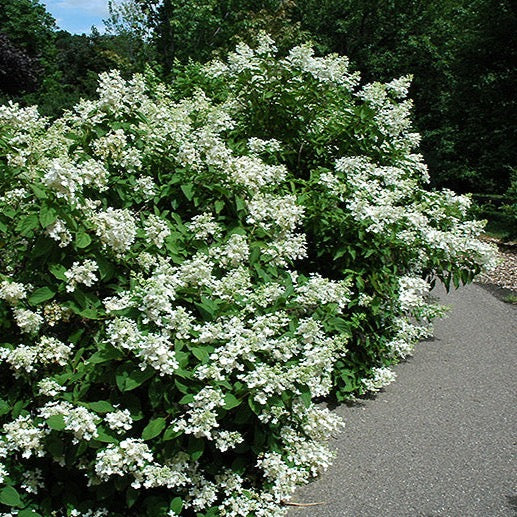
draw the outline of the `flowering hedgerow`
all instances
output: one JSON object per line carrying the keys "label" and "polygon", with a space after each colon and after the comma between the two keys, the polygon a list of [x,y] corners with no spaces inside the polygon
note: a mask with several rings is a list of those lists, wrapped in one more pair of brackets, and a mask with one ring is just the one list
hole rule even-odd
{"label": "flowering hedgerow", "polygon": [[285,514],[283,504],[295,489],[328,467],[333,456],[324,443],[343,423],[314,401],[330,395],[341,399],[377,390],[394,379],[389,365],[408,355],[441,309],[425,302],[433,278],[465,283],[492,260],[490,248],[475,239],[481,227],[465,220],[467,199],[450,194],[424,191],[425,167],[413,150],[419,139],[410,130],[408,101],[396,101],[407,93],[407,79],[358,87],[359,76],[349,73],[344,57],[315,58],[307,46],[294,48],[286,58],[276,58],[273,44],[265,35],[255,50],[241,45],[226,61],[209,64],[196,84],[196,71],[171,88],[152,85],[139,75],[126,82],[115,72],[101,76],[97,100],[83,102],[51,124],[30,107],[1,106],[0,247],[0,431],[0,501],[8,515],[171,515],[272,516]]}

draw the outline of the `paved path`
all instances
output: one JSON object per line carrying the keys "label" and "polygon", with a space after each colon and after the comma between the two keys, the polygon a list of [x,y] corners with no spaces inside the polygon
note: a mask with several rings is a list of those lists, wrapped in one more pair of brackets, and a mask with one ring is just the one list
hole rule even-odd
{"label": "paved path", "polygon": [[397,380],[376,397],[353,407],[343,406],[337,409],[347,422],[346,430],[332,443],[338,451],[333,467],[319,480],[299,490],[292,501],[302,503],[325,502],[319,506],[289,509],[289,517],[427,517],[436,516],[459,517],[517,516],[517,462],[516,452],[517,430],[516,406],[517,382],[517,307],[506,304],[476,284],[448,294],[439,293],[443,303],[453,307],[448,317],[435,323],[435,338],[419,345],[411,359],[396,367]]}

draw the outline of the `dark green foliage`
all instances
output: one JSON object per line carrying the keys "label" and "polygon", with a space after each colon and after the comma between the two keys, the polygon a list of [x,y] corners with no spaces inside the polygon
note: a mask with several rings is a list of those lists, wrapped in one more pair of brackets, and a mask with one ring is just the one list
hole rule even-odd
{"label": "dark green foliage", "polygon": [[27,55],[27,53],[13,45],[5,34],[0,34],[0,92],[4,94],[13,94],[29,92],[37,88],[39,67],[37,60]]}

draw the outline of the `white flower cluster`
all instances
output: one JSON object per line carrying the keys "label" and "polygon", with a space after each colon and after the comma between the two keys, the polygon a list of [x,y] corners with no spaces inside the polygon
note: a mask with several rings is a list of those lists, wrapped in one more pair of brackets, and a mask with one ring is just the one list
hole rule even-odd
{"label": "white flower cluster", "polygon": [[57,220],[46,228],[46,233],[53,239],[59,242],[59,247],[66,247],[72,240],[72,236],[70,232],[66,226],[65,222],[60,219],[55,219]]}
{"label": "white flower cluster", "polygon": [[220,236],[222,232],[221,227],[215,220],[212,214],[207,212],[193,217],[188,226],[189,230],[193,233],[196,239],[205,240],[211,237],[216,238]]}
{"label": "white flower cluster", "polygon": [[89,441],[98,437],[97,423],[101,420],[96,415],[84,407],[75,407],[71,404],[65,401],[53,401],[40,408],[38,416],[44,419],[47,419],[53,416],[62,416],[65,424],[65,430],[72,432],[74,436],[73,442],[78,444],[80,440]]}
{"label": "white flower cluster", "polygon": [[142,164],[142,157],[140,151],[135,147],[128,145],[128,140],[132,140],[132,135],[127,136],[123,129],[116,129],[97,139],[93,144],[93,149],[96,155],[100,158],[124,169],[131,170],[135,170],[140,168]]}
{"label": "white flower cluster", "polygon": [[4,300],[8,303],[12,305],[16,305],[19,301],[25,299],[27,295],[26,291],[26,287],[22,283],[3,280],[0,284],[0,299]]}
{"label": "white flower cluster", "polygon": [[125,431],[128,431],[132,428],[133,422],[131,415],[131,413],[126,409],[113,412],[107,413],[104,418],[105,423],[113,430],[121,433]]}
{"label": "white flower cluster", "polygon": [[16,188],[6,192],[3,196],[0,197],[0,203],[5,204],[12,207],[16,207],[17,205],[28,197],[29,197],[29,193],[27,189],[23,188]]}
{"label": "white flower cluster", "polygon": [[136,180],[136,185],[139,192],[146,198],[151,198],[155,196],[157,192],[157,186],[154,181],[152,177],[148,176],[139,176]]}
{"label": "white flower cluster", "polygon": [[155,462],[153,454],[147,445],[140,439],[129,438],[122,441],[118,445],[110,444],[104,449],[98,452],[95,464],[95,472],[101,480],[107,480],[113,476],[131,475],[133,479],[131,486],[136,489],[142,488],[165,487],[170,489],[185,485],[190,481],[188,475],[188,465],[184,457],[180,455],[168,464],[162,465]]}
{"label": "white flower cluster", "polygon": [[323,277],[318,274],[312,274],[308,279],[307,283],[300,285],[296,288],[297,296],[295,301],[305,306],[317,306],[321,304],[327,304],[332,303],[337,304],[340,312],[344,310],[349,302],[351,293],[349,287],[349,283],[347,280],[339,281],[333,281]]}
{"label": "white flower cluster", "polygon": [[293,48],[285,59],[287,67],[297,69],[309,74],[322,83],[330,82],[343,86],[352,91],[359,82],[359,75],[357,72],[353,74],[349,73],[349,58],[335,54],[324,57],[314,57],[314,50],[309,43]]}
{"label": "white flower cluster", "polygon": [[106,480],[115,475],[121,476],[131,473],[133,474],[142,470],[148,464],[152,463],[154,459],[152,453],[147,445],[142,440],[129,438],[124,440],[118,445],[110,444],[104,449],[100,451],[97,455],[95,466],[95,472],[101,479]]}
{"label": "white flower cluster", "polygon": [[36,426],[30,416],[20,416],[11,422],[3,425],[3,429],[6,448],[8,452],[13,451],[20,451],[23,458],[29,458],[34,455],[38,457],[43,457],[45,453],[42,442],[47,433],[46,429]]}
{"label": "white flower cluster", "polygon": [[386,367],[376,367],[371,370],[372,377],[362,379],[362,384],[366,391],[376,392],[393,382],[395,379],[396,375],[393,371]]}
{"label": "white flower cluster", "polygon": [[274,139],[265,140],[253,137],[248,139],[247,145],[251,153],[256,154],[280,152],[281,148],[281,143]]}
{"label": "white flower cluster", "polygon": [[82,263],[78,262],[74,262],[71,268],[64,273],[68,284],[66,288],[67,292],[73,292],[76,288],[77,284],[82,284],[90,288],[99,279],[95,273],[98,271],[98,266],[95,261],[88,259]]}
{"label": "white flower cluster", "polygon": [[414,346],[421,340],[432,336],[432,329],[431,325],[417,325],[411,322],[408,318],[400,317],[395,320],[393,325],[395,330],[395,334],[391,340],[386,345],[391,352],[392,356],[398,358],[405,358],[412,353]]}
{"label": "white flower cluster", "polygon": [[[367,232],[387,236],[404,244],[407,249],[415,250],[415,257],[411,265],[414,272],[419,273],[426,269],[429,258],[433,256],[441,257],[448,262],[465,264],[475,270],[481,266],[488,269],[495,265],[496,250],[493,245],[480,241],[478,237],[482,230],[482,223],[461,222],[461,218],[465,215],[469,200],[463,196],[456,196],[449,191],[439,192],[430,192],[423,189],[419,184],[428,180],[426,167],[417,167],[422,163],[419,155],[410,155],[408,159],[400,162],[397,167],[377,166],[365,157],[349,157],[338,160],[336,164],[336,176],[340,178],[349,193],[346,203],[346,207],[354,218],[365,223]],[[450,215],[451,211],[458,213],[456,217]]]}
{"label": "white flower cluster", "polygon": [[287,174],[287,169],[283,166],[266,165],[262,160],[255,156],[250,156],[230,157],[226,164],[226,172],[231,183],[244,186],[253,192],[257,192],[268,185],[277,184],[284,180]]}
{"label": "white flower cluster", "polygon": [[404,276],[399,279],[399,295],[398,302],[402,311],[406,313],[419,309],[426,305],[424,297],[429,293],[430,287],[426,281],[418,277],[412,276]]}
{"label": "white flower cluster", "polygon": [[55,192],[56,196],[64,199],[71,203],[75,203],[84,185],[95,187],[100,191],[107,189],[107,179],[108,175],[107,171],[102,164],[92,159],[80,164],[74,163],[62,158],[56,158],[50,161],[42,178],[43,183],[50,189]]}
{"label": "white flower cluster", "polygon": [[43,471],[37,468],[37,469],[24,472],[23,477],[23,482],[20,487],[27,492],[33,494],[37,494],[41,488],[45,487],[43,476]]}
{"label": "white flower cluster", "polygon": [[[214,428],[220,427],[217,421],[217,409],[224,405],[224,397],[222,392],[218,389],[207,386],[195,395],[193,401],[188,404],[189,410],[187,418],[177,420],[174,424],[175,431],[182,431],[187,434],[191,434],[198,438],[203,437],[213,440],[212,432]],[[219,433],[217,439],[222,439]]]}
{"label": "white flower cluster", "polygon": [[108,517],[109,515],[109,511],[105,508],[97,508],[99,509],[92,510],[88,510],[85,512],[80,512],[79,510],[73,509],[70,512],[70,517]]}
{"label": "white flower cluster", "polygon": [[19,308],[15,308],[13,311],[14,318],[18,326],[22,332],[31,335],[36,334],[43,323],[43,318],[39,313],[28,310]]}
{"label": "white flower cluster", "polygon": [[54,301],[50,303],[45,305],[43,309],[43,313],[46,324],[52,327],[56,326],[60,322],[69,322],[72,312],[69,308],[65,307]]}
{"label": "white flower cluster", "polygon": [[117,318],[109,323],[106,331],[109,343],[118,348],[128,350],[135,354],[136,357],[141,360],[140,367],[144,369],[149,366],[155,369],[161,376],[166,375],[172,375],[179,365],[175,355],[174,347],[167,336],[160,334],[149,332],[145,334],[139,330],[135,322],[126,318]]}
{"label": "white flower cluster", "polygon": [[58,382],[51,378],[45,378],[38,382],[39,394],[45,396],[54,397],[63,391],[66,391],[66,387],[59,384]]}
{"label": "white flower cluster", "polygon": [[43,336],[36,345],[20,345],[12,349],[4,348],[0,350],[0,359],[6,361],[13,370],[16,376],[20,376],[24,373],[30,373],[37,370],[39,364],[46,366],[56,364],[62,366],[66,365],[72,352],[72,345],[66,345],[54,337]]}
{"label": "white flower cluster", "polygon": [[170,235],[171,231],[167,223],[158,217],[152,214],[150,214],[144,224],[144,226],[148,239],[155,245],[159,248],[163,247],[166,239]]}
{"label": "white flower cluster", "polygon": [[114,209],[110,207],[106,211],[102,211],[95,214],[92,219],[97,234],[104,246],[111,248],[119,257],[129,250],[136,237],[136,224],[133,215],[126,209]]}
{"label": "white flower cluster", "polygon": [[304,212],[304,208],[297,203],[296,197],[291,195],[285,196],[261,195],[256,195],[248,204],[249,215],[246,221],[250,224],[258,224],[266,230],[271,229],[274,225],[280,228],[284,232],[292,232],[301,222]]}

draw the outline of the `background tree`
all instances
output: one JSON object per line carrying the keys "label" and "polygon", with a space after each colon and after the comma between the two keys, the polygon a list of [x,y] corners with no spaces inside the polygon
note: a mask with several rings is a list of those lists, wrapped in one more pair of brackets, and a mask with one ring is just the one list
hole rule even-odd
{"label": "background tree", "polygon": [[0,94],[16,94],[22,92],[28,92],[34,90],[37,86],[38,80],[39,66],[37,60],[28,56],[28,54],[14,45],[6,35],[0,33]]}
{"label": "background tree", "polygon": [[6,100],[12,96],[32,91],[43,82],[45,78],[54,73],[56,69],[54,64],[55,50],[54,42],[56,25],[53,18],[37,0],[0,0],[0,65],[2,101]]}

